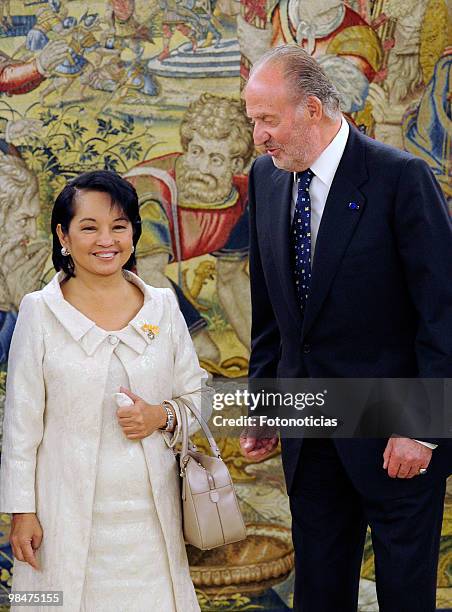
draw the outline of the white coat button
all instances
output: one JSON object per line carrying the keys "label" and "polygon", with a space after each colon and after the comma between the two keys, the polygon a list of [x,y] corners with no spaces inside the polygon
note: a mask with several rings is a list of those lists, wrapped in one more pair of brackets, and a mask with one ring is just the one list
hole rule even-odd
{"label": "white coat button", "polygon": [[110,334],[109,339],[110,344],[115,345],[117,344],[119,340],[118,339],[116,336]]}

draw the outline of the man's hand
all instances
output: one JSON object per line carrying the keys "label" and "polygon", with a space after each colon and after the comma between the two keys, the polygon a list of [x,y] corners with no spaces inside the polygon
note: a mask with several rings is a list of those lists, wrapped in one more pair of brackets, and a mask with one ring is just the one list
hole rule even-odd
{"label": "man's hand", "polygon": [[40,569],[38,561],[35,553],[41,545],[43,535],[43,531],[35,513],[18,513],[12,515],[12,522],[10,536],[9,540],[11,545],[14,557],[18,560],[29,564],[36,570]]}
{"label": "man's hand", "polygon": [[408,438],[401,438],[393,437],[388,440],[383,456],[384,460],[383,469],[387,469],[388,476],[392,478],[412,478],[420,474],[419,470],[422,468],[426,469],[430,462],[432,454],[432,450],[416,441]]}
{"label": "man's hand", "polygon": [[69,48],[67,43],[63,40],[55,40],[49,42],[42,50],[37,57],[37,62],[38,70],[45,76],[49,76],[49,73],[66,59],[69,54]]}
{"label": "man's hand", "polygon": [[268,437],[264,437],[261,432],[253,431],[251,428],[243,431],[240,437],[240,445],[242,454],[248,459],[262,460],[268,457],[278,445],[279,440],[277,435],[269,429]]}
{"label": "man's hand", "polygon": [[25,140],[31,137],[39,137],[41,131],[43,127],[43,122],[36,119],[22,118],[17,120],[9,121],[6,126],[5,139],[8,143],[12,143],[14,144],[23,139]]}
{"label": "man's hand", "polygon": [[141,398],[133,393],[127,388],[121,387],[120,391],[128,396],[135,403],[131,406],[118,408],[117,412],[118,422],[127,438],[133,440],[137,440],[142,439],[150,435],[155,431],[164,427],[167,420],[167,414],[165,409],[160,405],[152,405],[148,404]]}

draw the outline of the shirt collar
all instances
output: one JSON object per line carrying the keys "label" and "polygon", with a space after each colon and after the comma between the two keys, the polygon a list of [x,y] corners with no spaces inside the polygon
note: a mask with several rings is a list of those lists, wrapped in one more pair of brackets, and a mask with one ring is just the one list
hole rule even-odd
{"label": "shirt collar", "polygon": [[92,355],[103,341],[110,336],[116,336],[140,355],[151,341],[151,337],[141,328],[144,323],[143,310],[146,304],[151,298],[149,287],[136,275],[129,271],[124,270],[123,272],[127,280],[133,283],[143,292],[144,298],[143,306],[137,314],[124,329],[117,332],[110,332],[99,327],[91,320],[69,303],[64,297],[60,285],[66,274],[62,271],[57,273],[46,287],[42,291],[43,298],[49,308],[60,323],[65,328],[75,341],[79,342],[88,355]]}
{"label": "shirt collar", "polygon": [[[335,174],[343,154],[347,141],[350,129],[347,121],[342,117],[340,129],[329,145],[323,151],[310,167],[314,174],[319,179],[330,189]],[[296,173],[294,173],[294,178],[296,182]]]}

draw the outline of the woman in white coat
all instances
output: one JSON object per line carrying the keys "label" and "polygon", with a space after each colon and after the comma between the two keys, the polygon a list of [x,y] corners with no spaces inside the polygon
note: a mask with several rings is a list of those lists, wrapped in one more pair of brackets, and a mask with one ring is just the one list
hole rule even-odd
{"label": "woman in white coat", "polygon": [[[129,270],[135,264],[134,249],[141,233],[137,194],[131,185],[112,172],[98,171],[84,174],[68,183],[56,200],[52,216],[54,279],[42,290],[24,296],[10,349],[2,458],[0,511],[12,513],[11,545],[15,557],[13,591],[62,591],[64,612],[148,612],[192,612],[200,610],[190,577],[181,527],[180,497],[177,464],[171,445],[178,433],[175,397],[184,396],[200,409],[206,375],[199,365],[186,325],[171,290],[151,288]],[[114,394],[121,391],[133,401],[131,406],[118,408]],[[32,610],[48,609],[44,602]]]}

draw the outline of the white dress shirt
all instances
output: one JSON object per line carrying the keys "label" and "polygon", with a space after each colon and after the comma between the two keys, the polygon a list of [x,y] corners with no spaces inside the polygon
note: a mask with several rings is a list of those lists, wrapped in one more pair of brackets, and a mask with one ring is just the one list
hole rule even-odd
{"label": "white dress shirt", "polygon": [[[340,129],[329,145],[323,151],[310,167],[314,175],[310,184],[309,189],[311,204],[311,251],[313,260],[319,228],[329,191],[346,145],[350,129],[347,121],[342,117]],[[295,171],[292,196],[291,213],[291,219],[293,219],[298,193],[297,173]],[[429,448],[434,449],[438,445],[416,440]]]}
{"label": "white dress shirt", "polygon": [[[350,128],[346,120],[342,118],[341,126],[338,132],[331,142],[310,167],[314,175],[310,184],[309,191],[311,203],[311,252],[314,256],[316,241],[320,224],[328,194],[347,141]],[[297,173],[294,173],[294,182],[292,198],[291,215],[291,220],[293,218],[298,192]]]}

